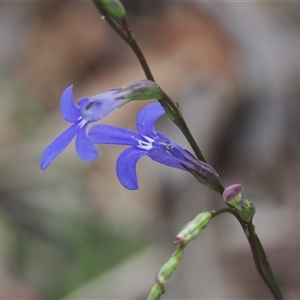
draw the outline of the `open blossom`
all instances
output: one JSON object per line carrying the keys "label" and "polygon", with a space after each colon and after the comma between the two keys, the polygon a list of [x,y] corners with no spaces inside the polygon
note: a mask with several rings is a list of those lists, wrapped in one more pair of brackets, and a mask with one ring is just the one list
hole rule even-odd
{"label": "open blossom", "polygon": [[123,128],[102,124],[93,126],[90,130],[88,135],[92,143],[126,145],[131,147],[123,151],[118,158],[116,168],[118,177],[122,185],[126,188],[132,190],[138,189],[136,170],[136,164],[141,157],[146,155],[155,161],[168,166],[184,170],[202,175],[201,171],[205,170],[203,181],[212,179],[209,177],[217,178],[218,176],[214,169],[207,164],[198,160],[190,153],[160,133],[155,131],[154,126],[157,119],[165,113],[163,109],[159,103],[152,103],[141,110],[137,118],[137,128],[139,133]]}
{"label": "open blossom", "polygon": [[85,161],[90,161],[98,157],[99,153],[91,141],[86,135],[86,128],[89,123],[94,122],[104,117],[117,108],[129,101],[124,97],[119,97],[119,90],[114,90],[97,95],[90,98],[86,97],[79,99],[75,105],[73,98],[73,92],[72,90],[73,86],[69,86],[62,94],[60,104],[61,113],[65,121],[73,124],[60,135],[46,148],[42,154],[40,164],[40,169],[42,170],[46,169],[53,159],[57,157],[69,144],[76,136],[76,152],[81,159]]}
{"label": "open blossom", "polygon": [[138,80],[122,88],[115,89],[92,97],[85,97],[78,100],[76,104],[74,103],[73,96],[72,86],[67,87],[62,95],[60,103],[61,114],[66,121],[73,124],[53,141],[44,151],[41,157],[40,166],[41,170],[45,170],[49,165],[69,144],[76,136],[76,151],[80,159],[84,161],[91,161],[98,157],[99,153],[91,141],[86,135],[86,128],[89,123],[97,121],[101,119],[126,103],[135,100],[146,100],[160,98],[162,92],[159,86],[150,80],[142,79],[143,80]]}

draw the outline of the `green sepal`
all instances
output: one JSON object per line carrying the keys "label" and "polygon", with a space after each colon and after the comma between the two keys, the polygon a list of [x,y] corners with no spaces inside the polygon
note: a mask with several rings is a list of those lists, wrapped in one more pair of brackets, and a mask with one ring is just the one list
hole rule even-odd
{"label": "green sepal", "polygon": [[221,183],[219,177],[219,176],[216,172],[211,166],[204,162],[197,160],[197,162],[195,162],[195,168],[189,168],[185,166],[186,170],[192,174],[200,183],[211,189],[215,191],[221,195],[224,190],[224,188]]}
{"label": "green sepal", "polygon": [[125,95],[125,99],[129,101],[138,100],[143,100],[160,99],[162,96],[162,91],[158,85],[154,82],[149,80],[144,79],[146,80],[138,80],[127,86],[122,89]]}
{"label": "green sepal", "polygon": [[237,211],[237,214],[246,222],[250,222],[252,220],[256,210],[255,207],[255,205],[249,201],[245,199],[244,198],[245,205],[242,210],[243,211]]}
{"label": "green sepal", "polygon": [[235,209],[237,214],[246,222],[250,222],[252,220],[255,213],[255,208],[254,204],[244,198],[241,193],[240,193],[228,201],[228,205]]}

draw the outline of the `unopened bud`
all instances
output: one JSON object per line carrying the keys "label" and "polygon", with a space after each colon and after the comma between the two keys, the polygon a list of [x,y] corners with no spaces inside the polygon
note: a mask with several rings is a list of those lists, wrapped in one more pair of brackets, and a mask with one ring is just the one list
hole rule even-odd
{"label": "unopened bud", "polygon": [[185,239],[182,237],[178,235],[179,236],[176,236],[174,243],[174,245],[177,245],[175,246],[180,245],[184,245],[185,243]]}
{"label": "unopened bud", "polygon": [[243,185],[241,184],[233,184],[226,188],[225,189],[222,195],[224,200],[228,203],[229,206],[235,208],[237,213],[244,221],[249,222],[251,221],[255,213],[255,206],[251,202],[247,200],[242,196],[241,192],[243,189]]}
{"label": "unopened bud", "polygon": [[243,185],[241,184],[234,184],[225,188],[225,189],[222,195],[223,199],[231,206],[236,208],[237,210],[242,211],[245,206],[245,203],[244,198],[241,193],[241,192],[243,189]]}
{"label": "unopened bud", "polygon": [[180,247],[176,249],[176,250],[171,257],[158,272],[156,278],[156,283],[160,285],[164,285],[168,279],[174,272],[178,266],[181,259],[182,258],[184,249]]}
{"label": "unopened bud", "polygon": [[228,202],[233,198],[234,198],[240,194],[243,189],[243,185],[241,184],[234,184],[225,188],[225,189],[222,196],[225,201]]}
{"label": "unopened bud", "polygon": [[176,245],[185,245],[191,241],[192,240],[196,239],[202,231],[208,224],[211,219],[212,216],[210,212],[202,212],[194,218],[191,222],[187,223],[181,231],[176,237],[174,243]]}
{"label": "unopened bud", "polygon": [[103,11],[106,15],[119,24],[122,25],[126,15],[126,11],[121,1],[117,0],[94,0],[95,4],[99,7],[99,10]]}

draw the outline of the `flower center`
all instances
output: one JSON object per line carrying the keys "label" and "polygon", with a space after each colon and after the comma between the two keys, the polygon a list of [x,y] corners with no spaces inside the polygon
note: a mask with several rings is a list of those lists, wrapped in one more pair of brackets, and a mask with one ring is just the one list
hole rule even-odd
{"label": "flower center", "polygon": [[147,141],[139,140],[138,141],[138,148],[149,151],[151,149],[160,149],[164,151],[166,153],[168,153],[176,157],[177,155],[178,157],[178,150],[168,143],[161,141],[157,141],[147,136],[143,136],[143,138]]}
{"label": "flower center", "polygon": [[88,122],[88,121],[84,119],[80,116],[78,119],[78,121],[80,121],[78,124],[78,126],[80,129],[84,127]]}
{"label": "flower center", "polygon": [[90,121],[94,121],[98,120],[103,117],[104,112],[103,111],[101,102],[88,102],[86,105],[81,108],[81,114],[84,120]]}
{"label": "flower center", "polygon": [[138,148],[145,150],[151,150],[149,149],[153,148],[153,144],[151,144],[155,141],[152,138],[145,136],[142,137],[147,141],[138,140]]}

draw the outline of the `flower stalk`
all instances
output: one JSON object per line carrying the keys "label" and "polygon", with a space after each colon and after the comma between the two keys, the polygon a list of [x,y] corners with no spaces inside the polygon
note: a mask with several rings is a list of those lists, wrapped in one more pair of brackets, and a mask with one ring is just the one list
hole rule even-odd
{"label": "flower stalk", "polygon": [[[125,15],[121,24],[115,22],[108,10],[106,10],[102,3],[107,2],[104,0],[93,0],[94,3],[99,11],[104,17],[107,22],[118,35],[127,43],[134,53],[138,60],[144,72],[147,79],[155,82],[154,76],[153,76],[146,59],[137,42],[135,36],[132,31],[129,27],[126,20]],[[165,110],[168,116],[176,125],[181,131],[186,138],[193,150],[197,158],[202,161],[206,162],[205,158],[190,131],[184,119],[182,112],[178,103],[173,102],[167,94],[163,93],[162,97],[157,99],[162,106]]]}
{"label": "flower stalk", "polygon": [[[242,216],[237,208],[233,207],[228,207],[216,211],[212,213],[212,218],[223,213],[229,213],[233,215],[239,222],[244,232],[250,246],[251,251],[255,266],[260,276],[267,287],[273,296],[277,300],[283,300],[284,298],[281,292],[278,284],[272,270],[263,247],[255,231],[255,227],[252,220],[248,221],[243,220]],[[245,217],[248,218],[248,216]]]}
{"label": "flower stalk", "polygon": [[247,237],[252,253],[257,270],[262,279],[276,300],[283,300],[284,298],[279,287],[271,267],[269,263],[263,247],[255,231],[255,227],[251,221],[247,224],[249,233],[249,237]]}

